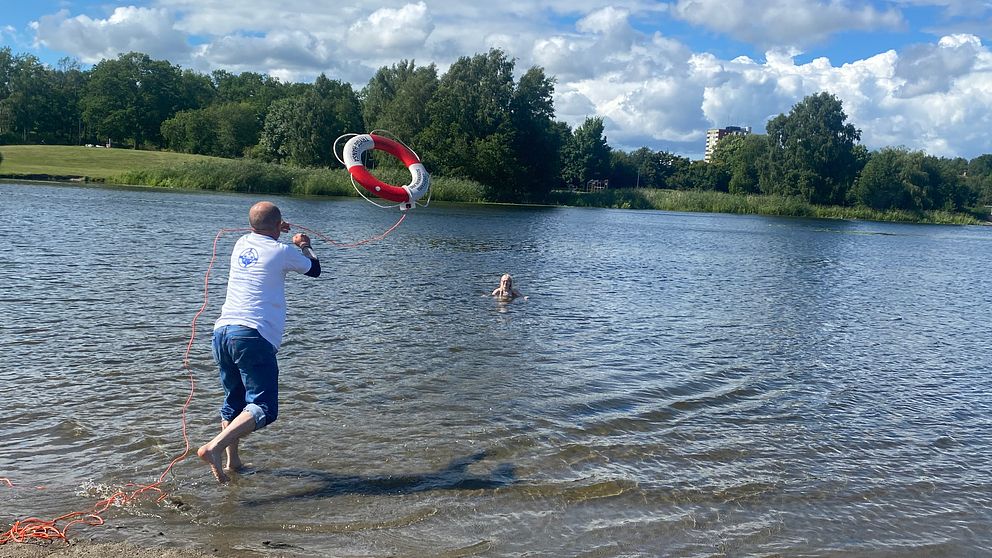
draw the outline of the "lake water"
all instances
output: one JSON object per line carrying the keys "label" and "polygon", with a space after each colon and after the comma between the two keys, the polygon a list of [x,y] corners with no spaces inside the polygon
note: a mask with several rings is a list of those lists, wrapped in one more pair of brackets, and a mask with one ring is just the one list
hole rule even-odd
{"label": "lake water", "polygon": [[[223,556],[992,556],[992,360],[989,347],[991,229],[621,210],[444,205],[417,208],[387,239],[354,249],[314,243],[325,273],[318,279],[290,276],[288,328],[280,354],[281,404],[279,421],[244,440],[242,453],[252,467],[228,486],[219,486],[195,455],[176,466],[165,480],[166,500],[150,498],[105,512],[106,526],[70,528],[70,538],[197,549]],[[190,387],[182,362],[192,319],[203,300],[203,279],[218,229],[243,226],[255,196],[0,183],[0,402],[0,474],[15,486],[0,485],[0,529],[27,515],[48,518],[85,508],[126,483],[153,483],[184,446],[179,413]],[[221,393],[209,349],[209,333],[222,301],[233,234],[224,236],[190,362],[198,384],[189,410],[189,435],[195,448],[216,434]],[[360,200],[273,198],[288,220],[347,243],[383,232],[400,216]],[[486,295],[507,271],[528,299],[501,305]]]}

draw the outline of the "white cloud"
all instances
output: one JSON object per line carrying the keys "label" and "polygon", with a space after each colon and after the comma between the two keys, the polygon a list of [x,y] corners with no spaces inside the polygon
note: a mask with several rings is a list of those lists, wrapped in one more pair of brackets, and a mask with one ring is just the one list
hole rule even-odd
{"label": "white cloud", "polygon": [[690,23],[729,35],[739,40],[759,45],[774,46],[778,45],[803,46],[815,44],[840,31],[886,29],[901,28],[905,23],[899,12],[895,10],[880,11],[864,3],[856,3],[850,6],[842,0],[831,0],[825,2],[802,0],[678,0],[671,11],[675,16]]}
{"label": "white cloud", "polygon": [[992,4],[985,0],[895,0],[896,4],[927,7],[930,6],[936,6],[940,8],[945,18],[953,18],[953,17],[981,15],[992,12]]}
{"label": "white cloud", "polygon": [[68,10],[62,10],[55,14],[40,17],[38,21],[33,23],[38,43],[50,49],[72,53],[85,63],[94,63],[103,59],[116,58],[118,54],[133,51],[143,52],[153,57],[173,60],[185,58],[190,50],[184,35],[172,28],[171,15],[165,9],[130,7],[117,7],[107,19],[94,19],[85,15],[70,17]]}
{"label": "white cloud", "polygon": [[[732,116],[749,112],[756,116],[763,112],[769,115],[786,112],[803,97],[821,91],[831,92],[842,101],[850,122],[863,131],[862,142],[870,148],[900,145],[941,156],[974,156],[986,152],[992,143],[992,54],[975,36],[944,37],[937,44],[912,48],[901,54],[891,50],[864,60],[836,67],[824,57],[799,66],[780,55],[768,57],[766,63],[747,71],[746,67],[728,65],[725,83],[708,90],[704,110],[713,125],[749,124],[762,131],[767,120],[749,123]],[[932,79],[925,80],[920,77],[933,63],[933,59],[945,56],[967,58]],[[900,67],[917,81],[910,81],[899,75]]]}
{"label": "white cloud", "polygon": [[710,55],[698,55],[693,57],[694,73],[703,80],[702,111],[711,126],[722,127],[736,125],[761,129],[768,120],[776,115],[796,97],[795,84],[789,79],[777,80],[767,66],[761,65],[746,57],[741,57],[728,62],[721,61]]}
{"label": "white cloud", "polygon": [[178,15],[176,28],[193,35],[210,36],[222,36],[247,33],[264,33],[276,30],[303,30],[321,36],[343,36],[351,23],[368,13],[368,6],[358,2],[338,2],[323,0],[301,0],[293,3],[275,2],[268,0],[157,0],[156,4],[167,8]]}
{"label": "white cloud", "polygon": [[529,54],[536,64],[565,81],[578,80],[619,73],[634,79],[649,79],[685,64],[690,52],[683,44],[658,34],[648,36],[632,28],[628,21],[630,14],[625,11],[607,8],[592,13],[579,21],[576,26],[580,33],[568,35],[559,35],[537,40]]}
{"label": "white cloud", "polygon": [[310,70],[321,67],[325,64],[329,48],[317,37],[304,31],[289,32],[277,31],[261,37],[240,35],[230,35],[221,37],[200,49],[197,56],[210,61],[211,64],[227,67],[239,67],[248,62],[252,65],[271,67],[306,69]]}
{"label": "white cloud", "polygon": [[930,93],[945,92],[951,87],[955,80],[970,73],[977,61],[982,49],[981,41],[973,35],[953,35],[942,38],[937,45],[928,44],[918,45],[908,48],[900,58],[895,68],[895,77],[905,81],[895,92],[901,97],[913,97]]}
{"label": "white cloud", "polygon": [[348,37],[352,49],[358,51],[369,50],[391,52],[400,57],[406,49],[422,47],[434,27],[424,1],[416,4],[408,4],[399,9],[383,8],[375,11],[366,18],[353,24],[349,30]]}
{"label": "white cloud", "polygon": [[992,51],[973,35],[946,36],[935,43],[910,47],[903,52],[889,51],[866,59],[835,66],[825,56],[797,65],[797,49],[769,50],[761,62],[744,57],[724,61],[709,53],[694,53],[670,39],[635,34],[628,49],[604,52],[599,34],[579,34],[573,37],[555,36],[535,46],[535,57],[551,66],[563,68],[572,77],[559,84],[556,101],[559,117],[575,126],[591,114],[606,117],[608,136],[613,146],[631,150],[644,144],[673,146],[689,156],[701,157],[706,128],[733,125],[749,126],[761,134],[769,118],[788,111],[805,96],[827,90],[841,100],[850,123],[863,130],[862,141],[869,149],[900,145],[942,156],[974,156],[988,151],[992,136]]}
{"label": "white cloud", "polygon": [[[535,64],[557,80],[555,102],[558,117],[576,127],[588,116],[603,116],[610,145],[628,150],[644,146],[700,157],[707,127],[743,124],[761,133],[768,119],[789,109],[806,95],[828,90],[842,100],[850,122],[863,130],[863,141],[870,149],[898,144],[940,155],[976,156],[992,146],[992,55],[978,34],[957,34],[838,65],[823,56],[798,64],[800,48],[839,31],[898,28],[904,22],[897,11],[846,0],[673,0],[672,5],[652,0],[616,0],[606,7],[594,0],[508,0],[498,3],[428,0],[412,1],[300,0],[290,9],[269,0],[149,0],[153,7],[120,7],[105,18],[60,12],[35,21],[36,42],[92,63],[133,49],[201,70],[258,71],[289,81],[308,81],[321,72],[362,89],[376,69],[409,58],[421,65],[436,63],[441,73],[455,60],[497,47],[516,59],[518,73]],[[757,44],[768,45],[764,54],[725,59],[700,47],[695,49],[663,32],[672,17]],[[989,8],[986,0],[897,0],[885,6],[929,6],[949,15]]]}

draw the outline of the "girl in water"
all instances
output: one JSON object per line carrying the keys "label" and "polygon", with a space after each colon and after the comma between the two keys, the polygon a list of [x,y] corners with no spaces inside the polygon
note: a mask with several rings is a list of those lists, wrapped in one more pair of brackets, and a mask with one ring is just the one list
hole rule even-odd
{"label": "girl in water", "polygon": [[502,301],[508,301],[518,297],[522,296],[520,292],[513,288],[512,283],[512,276],[509,274],[502,274],[499,285],[490,295]]}

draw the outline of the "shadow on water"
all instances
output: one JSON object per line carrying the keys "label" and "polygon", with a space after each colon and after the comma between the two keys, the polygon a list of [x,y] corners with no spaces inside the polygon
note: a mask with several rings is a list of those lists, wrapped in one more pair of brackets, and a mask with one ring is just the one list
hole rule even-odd
{"label": "shadow on water", "polygon": [[472,455],[452,460],[447,466],[437,471],[428,473],[372,476],[338,475],[324,471],[309,469],[281,469],[270,471],[259,471],[254,474],[267,474],[283,478],[290,478],[314,482],[320,484],[292,493],[247,501],[246,505],[253,506],[292,501],[309,500],[356,494],[369,495],[400,495],[438,490],[479,490],[500,488],[514,484],[517,480],[514,466],[509,463],[500,464],[486,475],[469,474],[468,467],[486,458],[486,452],[479,452]]}

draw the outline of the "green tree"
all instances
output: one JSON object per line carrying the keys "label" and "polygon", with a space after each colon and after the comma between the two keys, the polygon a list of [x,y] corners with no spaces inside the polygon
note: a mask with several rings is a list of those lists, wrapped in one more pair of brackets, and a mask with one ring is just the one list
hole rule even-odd
{"label": "green tree", "polygon": [[512,174],[509,181],[492,185],[492,198],[500,200],[525,201],[542,201],[551,190],[561,184],[560,153],[563,143],[560,127],[554,121],[555,112],[553,104],[554,80],[547,77],[540,67],[532,67],[521,77],[514,90],[510,103],[510,123],[513,131],[510,137],[512,152],[504,165],[509,163]]}
{"label": "green tree", "polygon": [[852,191],[857,203],[878,210],[897,208],[911,209],[914,205],[912,192],[922,180],[921,174],[913,172],[908,165],[909,154],[905,149],[885,148],[871,155],[860,175]]}
{"label": "green tree", "polygon": [[413,61],[403,60],[389,68],[381,67],[359,94],[365,131],[383,130],[406,142],[412,142],[428,126],[429,118],[426,109],[438,88],[439,81],[435,64],[417,68]]}
{"label": "green tree", "polygon": [[54,81],[51,92],[50,115],[48,119],[49,124],[46,135],[51,143],[68,144],[82,144],[84,132],[82,113],[80,107],[80,103],[86,84],[87,74],[83,72],[78,61],[68,58],[62,58],[55,69],[50,74]]}
{"label": "green tree", "polygon": [[283,84],[277,79],[267,75],[251,72],[245,72],[238,74],[233,74],[224,70],[216,70],[211,73],[210,78],[216,92],[216,103],[235,103],[246,102],[261,111],[277,100],[305,92],[306,86],[301,89],[290,85]]}
{"label": "green tree", "polygon": [[608,177],[610,172],[611,150],[604,135],[604,120],[600,117],[588,117],[580,126],[575,129],[571,137],[562,150],[562,175],[566,183],[583,186],[590,180],[600,180]]}
{"label": "green tree", "polygon": [[[38,58],[29,54],[21,54],[13,57],[5,56],[0,57],[0,74],[5,74],[6,82],[2,88],[6,96],[0,102],[0,124],[7,132],[12,140],[26,143],[31,142],[42,142],[51,139],[49,132],[54,125],[53,119],[59,111],[57,104],[59,97],[55,89],[55,78],[52,71],[42,64]],[[9,56],[9,48],[4,52]]]}
{"label": "green tree", "polygon": [[992,154],[985,154],[974,158],[968,163],[965,180],[968,187],[973,193],[977,202],[983,205],[992,205]]}
{"label": "green tree", "polygon": [[416,143],[424,146],[424,158],[428,165],[442,175],[472,178],[484,184],[496,184],[508,177],[505,167],[515,165],[516,161],[502,159],[513,152],[512,127],[510,121],[510,108],[514,93],[513,64],[501,50],[493,49],[486,54],[459,58],[440,79],[437,90],[427,107],[429,123],[420,135]]}
{"label": "green tree", "polygon": [[256,109],[249,103],[243,102],[239,103],[226,103],[209,107],[216,123],[216,145],[215,150],[212,154],[223,157],[242,157],[248,149],[258,143],[261,130],[261,123],[258,118]]}
{"label": "green tree", "polygon": [[157,145],[161,143],[161,124],[183,106],[180,83],[180,70],[167,62],[151,60],[146,54],[132,52],[111,60],[103,60],[92,68],[82,101],[83,117],[101,141],[105,138],[121,141],[130,140],[136,149],[147,142]]}
{"label": "green tree", "polygon": [[261,126],[257,118],[255,109],[247,102],[219,104],[196,110],[180,111],[162,124],[162,135],[167,147],[175,151],[232,158],[242,156],[247,149],[258,142]]}
{"label": "green tree", "polygon": [[677,189],[694,189],[694,184],[690,178],[690,168],[692,161],[685,157],[668,152],[662,151],[656,154],[657,162],[656,166],[657,176],[656,180],[660,181],[660,188]]}
{"label": "green tree", "polygon": [[729,175],[721,166],[701,161],[693,161],[687,158],[668,154],[668,162],[666,166],[666,187],[679,190],[709,190],[726,191]]}
{"label": "green tree", "polygon": [[[628,153],[622,150],[614,149],[611,154],[609,181],[614,187],[625,188],[644,187],[644,185],[639,183],[640,178],[639,174],[639,170],[632,153]],[[645,150],[648,148],[640,148]]]}
{"label": "green tree", "polygon": [[938,209],[952,211],[958,211],[976,202],[976,194],[967,188],[964,181],[965,162],[961,160],[936,158],[921,151],[909,151],[904,148],[883,148],[871,156],[861,173],[853,190],[854,198],[858,203],[876,209],[905,209],[915,211]]}
{"label": "green tree", "polygon": [[186,110],[204,108],[214,103],[217,96],[217,92],[213,83],[210,77],[206,75],[192,70],[187,69],[181,71],[179,75],[179,101],[176,108],[179,110]]}
{"label": "green tree", "polygon": [[174,151],[186,153],[201,154],[214,154],[217,142],[217,136],[216,123],[208,109],[200,109],[179,112],[162,123],[161,131],[166,147]]}
{"label": "green tree", "polygon": [[969,176],[992,176],[992,154],[983,154],[969,161],[966,171]]}
{"label": "green tree", "polygon": [[925,165],[930,175],[931,188],[930,197],[932,208],[950,211],[959,211],[976,204],[978,194],[968,187],[967,176],[968,161],[962,158],[940,158],[928,155],[925,159]]}
{"label": "green tree", "polygon": [[727,186],[728,192],[735,194],[754,194],[760,192],[759,183],[762,166],[766,163],[768,155],[768,147],[767,136],[754,134],[746,135],[729,135],[720,139],[713,154],[711,162],[729,174],[729,180]]}
{"label": "green tree", "polygon": [[853,125],[845,123],[847,119],[841,103],[835,96],[825,92],[806,97],[794,106],[788,115],[781,114],[769,121],[766,127],[769,143],[768,164],[760,180],[760,188],[767,193],[786,195],[797,195],[810,202],[821,204],[842,204],[859,170],[854,149],[861,133]]}
{"label": "green tree", "polygon": [[[613,149],[612,154],[612,168],[611,183],[615,183],[620,187],[663,188],[675,188],[676,184],[685,185],[688,175],[690,163],[689,159],[664,151],[654,151],[644,146],[628,154]],[[677,179],[673,179],[677,175],[681,176]]]}
{"label": "green tree", "polygon": [[304,94],[276,101],[270,108],[261,132],[259,146],[266,157],[300,166],[328,166],[334,164],[333,143],[340,135],[360,129],[361,116],[358,98],[349,84],[333,81],[321,74]]}
{"label": "green tree", "polygon": [[10,81],[14,66],[13,56],[10,47],[2,47],[0,50],[0,143],[5,143],[5,138],[12,135],[13,125],[13,118],[9,103],[6,102],[10,95]]}

